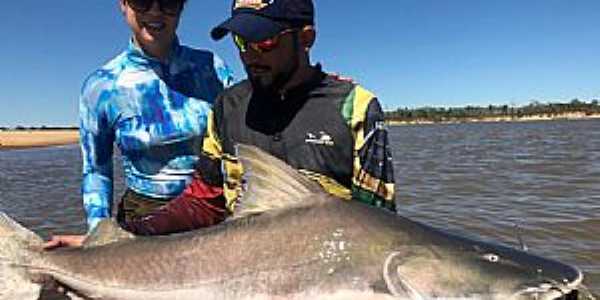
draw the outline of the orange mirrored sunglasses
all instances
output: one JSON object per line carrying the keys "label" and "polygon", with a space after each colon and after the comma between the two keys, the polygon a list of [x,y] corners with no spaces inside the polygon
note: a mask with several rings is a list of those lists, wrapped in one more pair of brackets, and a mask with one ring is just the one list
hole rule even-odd
{"label": "orange mirrored sunglasses", "polygon": [[249,42],[240,36],[236,34],[232,34],[234,42],[238,48],[242,53],[247,52],[249,48],[250,48],[259,53],[263,53],[271,51],[277,47],[279,43],[279,39],[282,35],[299,30],[297,29],[291,28],[282,31],[276,35],[270,38],[257,42]]}

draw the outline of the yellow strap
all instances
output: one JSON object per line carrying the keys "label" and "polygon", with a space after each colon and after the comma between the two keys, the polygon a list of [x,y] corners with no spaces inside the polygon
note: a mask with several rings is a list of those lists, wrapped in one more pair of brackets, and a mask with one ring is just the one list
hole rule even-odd
{"label": "yellow strap", "polygon": [[241,194],[242,190],[242,181],[243,167],[237,158],[231,155],[224,154],[222,148],[221,142],[215,125],[214,113],[211,109],[208,116],[206,135],[204,138],[202,148],[203,153],[212,159],[221,160],[221,166],[224,179],[223,192],[226,199],[226,205],[230,212],[233,212],[236,202]]}
{"label": "yellow strap", "polygon": [[353,111],[351,125],[352,130],[355,135],[354,150],[357,151],[362,148],[365,142],[364,137],[364,125],[365,119],[369,104],[375,97],[375,95],[369,91],[358,85],[355,88],[355,95],[353,103]]}
{"label": "yellow strap", "polygon": [[222,155],[222,147],[215,126],[214,118],[214,114],[212,110],[209,113],[208,118],[206,134],[203,141],[202,151],[206,154],[212,159],[220,159]]}
{"label": "yellow strap", "polygon": [[350,200],[352,196],[351,190],[347,188],[332,178],[321,174],[303,169],[300,169],[299,172],[306,176],[310,179],[315,181],[319,183],[324,190],[328,193],[344,200]]}
{"label": "yellow strap", "polygon": [[237,201],[239,200],[242,192],[242,186],[243,182],[242,178],[244,170],[242,165],[240,161],[236,157],[229,155],[223,155],[222,160],[222,164],[224,173],[224,195],[226,199],[226,205],[230,212],[234,212]]}

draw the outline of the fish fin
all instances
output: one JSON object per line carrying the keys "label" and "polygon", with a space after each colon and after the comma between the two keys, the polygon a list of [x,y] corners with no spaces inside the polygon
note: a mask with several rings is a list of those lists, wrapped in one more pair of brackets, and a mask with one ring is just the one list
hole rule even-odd
{"label": "fish fin", "polygon": [[24,227],[2,212],[0,212],[0,299],[21,299],[25,300],[34,299],[38,299],[41,289],[41,285],[33,283],[29,274],[26,269],[19,266],[30,262],[34,253],[41,250],[43,240],[37,235]]}
{"label": "fish fin", "polygon": [[67,292],[66,296],[71,300],[90,300],[85,298],[84,298],[75,293],[71,292]]}
{"label": "fish fin", "polygon": [[427,298],[420,294],[418,290],[411,286],[401,273],[399,267],[404,263],[407,256],[406,253],[398,252],[394,252],[389,254],[385,261],[383,268],[383,276],[389,292],[394,296],[413,300],[422,300]]}
{"label": "fish fin", "polygon": [[31,231],[15,221],[3,212],[0,212],[0,239],[11,239],[16,240],[32,248],[39,247],[41,248],[43,241],[40,236]]}
{"label": "fish fin", "polygon": [[238,217],[292,206],[305,203],[310,200],[308,196],[313,196],[324,192],[320,185],[316,182],[307,178],[292,167],[281,160],[254,146],[239,144],[236,147],[237,156],[242,163],[244,171],[243,179],[244,181],[244,187],[242,195],[235,208],[234,216]]}
{"label": "fish fin", "polygon": [[112,219],[104,219],[94,228],[86,238],[83,244],[83,248],[95,247],[104,245],[124,240],[129,240],[135,238],[133,234],[123,229]]}

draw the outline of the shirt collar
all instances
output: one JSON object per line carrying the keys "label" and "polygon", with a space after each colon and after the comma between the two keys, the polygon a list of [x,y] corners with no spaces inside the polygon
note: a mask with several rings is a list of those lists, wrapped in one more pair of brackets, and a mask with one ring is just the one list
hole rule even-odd
{"label": "shirt collar", "polygon": [[283,101],[289,102],[291,101],[295,101],[295,99],[305,100],[304,96],[314,89],[317,86],[327,77],[327,74],[323,72],[321,64],[317,64],[312,67],[315,71],[312,76],[308,78],[303,82],[296,86],[283,92],[265,92],[253,90],[252,94],[252,98],[256,101],[280,103]]}
{"label": "shirt collar", "polygon": [[[131,38],[128,45],[127,54],[130,59],[135,62],[142,64],[162,64],[160,61],[146,54],[142,48],[136,44],[133,38]],[[179,54],[181,47],[178,37],[175,37],[172,43],[171,48],[168,59],[166,64],[169,65],[175,61]]]}
{"label": "shirt collar", "polygon": [[310,91],[321,82],[327,75],[322,71],[322,67],[320,63],[313,67],[314,71],[313,75],[305,81],[298,85],[280,94],[281,98],[289,98],[305,94]]}

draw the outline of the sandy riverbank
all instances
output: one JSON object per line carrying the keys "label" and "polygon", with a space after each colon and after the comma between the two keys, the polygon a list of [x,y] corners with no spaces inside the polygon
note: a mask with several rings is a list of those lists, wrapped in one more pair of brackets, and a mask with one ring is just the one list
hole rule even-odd
{"label": "sandy riverbank", "polygon": [[[42,147],[73,144],[78,143],[79,139],[78,129],[73,129],[57,130],[53,129],[49,130],[39,129],[41,130],[0,130],[0,150],[29,148],[34,147]],[[576,113],[570,113],[558,115],[540,115],[517,117],[492,117],[477,119],[465,119],[435,122],[426,119],[409,121],[388,121],[389,125],[439,124],[465,123],[476,122],[517,122],[540,121],[565,120],[592,119],[600,119],[600,114],[588,114],[574,112]]]}
{"label": "sandy riverbank", "polygon": [[0,131],[0,150],[29,148],[34,147],[41,147],[63,145],[78,143],[79,139],[78,129],[73,129],[71,130],[16,130]]}

